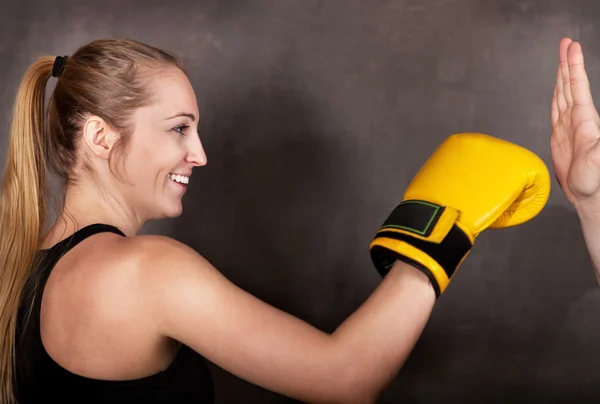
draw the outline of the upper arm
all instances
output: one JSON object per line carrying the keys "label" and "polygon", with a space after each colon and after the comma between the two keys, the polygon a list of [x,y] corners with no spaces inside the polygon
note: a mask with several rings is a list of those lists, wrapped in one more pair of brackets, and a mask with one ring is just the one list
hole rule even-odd
{"label": "upper arm", "polygon": [[144,236],[145,249],[143,286],[142,293],[150,315],[154,316],[157,331],[190,347],[217,365],[241,378],[275,392],[309,402],[327,401],[331,402],[350,393],[344,372],[350,369],[343,365],[351,359],[338,350],[332,337],[303,321],[264,302],[241,289],[227,279],[206,260],[189,247],[165,237]]}

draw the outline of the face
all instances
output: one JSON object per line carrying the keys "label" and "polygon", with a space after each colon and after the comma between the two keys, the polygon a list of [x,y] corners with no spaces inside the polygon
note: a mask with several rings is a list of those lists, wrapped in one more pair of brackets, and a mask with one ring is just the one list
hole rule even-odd
{"label": "face", "polygon": [[157,101],[152,105],[138,109],[133,115],[134,131],[123,163],[127,180],[132,186],[124,186],[127,200],[135,205],[146,220],[179,216],[182,211],[182,198],[191,179],[192,168],[207,164],[207,159],[198,134],[199,113],[195,93],[186,75],[177,69],[165,75],[161,75],[152,81],[153,90]]}

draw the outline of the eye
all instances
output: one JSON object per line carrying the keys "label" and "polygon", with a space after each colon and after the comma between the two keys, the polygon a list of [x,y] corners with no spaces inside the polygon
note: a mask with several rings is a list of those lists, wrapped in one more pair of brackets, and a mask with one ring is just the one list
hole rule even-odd
{"label": "eye", "polygon": [[185,135],[185,130],[190,127],[187,125],[181,125],[174,128],[172,129],[175,131],[183,135]]}

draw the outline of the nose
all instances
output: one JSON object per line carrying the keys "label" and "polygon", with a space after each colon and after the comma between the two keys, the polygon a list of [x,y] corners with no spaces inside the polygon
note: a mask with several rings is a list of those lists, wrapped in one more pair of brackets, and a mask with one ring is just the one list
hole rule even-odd
{"label": "nose", "polygon": [[205,166],[207,163],[207,157],[201,141],[199,136],[192,136],[188,139],[190,139],[191,143],[187,154],[185,160],[186,162],[194,165],[195,166]]}

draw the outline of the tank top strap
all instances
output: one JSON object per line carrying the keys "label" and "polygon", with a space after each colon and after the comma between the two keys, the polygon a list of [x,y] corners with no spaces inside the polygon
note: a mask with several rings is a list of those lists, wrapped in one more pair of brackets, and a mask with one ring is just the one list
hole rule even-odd
{"label": "tank top strap", "polygon": [[61,243],[65,243],[69,245],[69,248],[72,248],[87,238],[98,233],[109,232],[115,233],[125,237],[125,234],[121,230],[114,226],[106,224],[100,223],[96,223],[94,224],[88,225],[78,230],[70,236],[60,242]]}
{"label": "tank top strap", "polygon": [[100,223],[94,223],[86,226],[78,230],[71,235],[62,240],[49,249],[53,249],[60,245],[68,245],[69,249],[74,247],[81,242],[87,238],[93,235],[104,232],[110,232],[118,234],[124,237],[126,236],[121,230],[114,226],[106,224]]}
{"label": "tank top strap", "polygon": [[114,226],[102,223],[94,223],[86,226],[76,231],[71,235],[63,239],[51,247],[47,249],[40,250],[38,256],[39,261],[38,264],[47,269],[52,268],[60,258],[70,250],[89,237],[96,234],[106,232],[111,232],[126,237],[126,236],[121,230]]}

